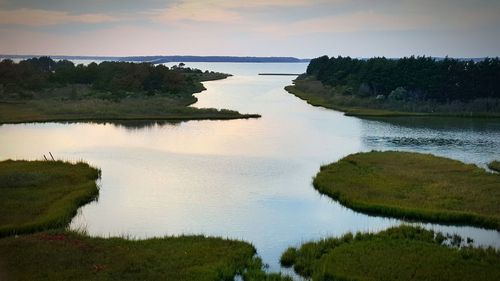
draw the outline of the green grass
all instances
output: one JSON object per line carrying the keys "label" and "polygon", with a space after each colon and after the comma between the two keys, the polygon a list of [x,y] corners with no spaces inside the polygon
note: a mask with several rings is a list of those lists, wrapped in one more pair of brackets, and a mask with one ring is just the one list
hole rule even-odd
{"label": "green grass", "polygon": [[21,103],[0,103],[0,123],[48,122],[69,121],[113,121],[136,120],[217,120],[238,119],[257,118],[261,116],[257,114],[241,114],[236,111],[223,109],[219,110],[210,108],[203,108],[201,109],[188,106],[191,100],[179,100],[162,97],[153,97],[140,99],[138,98],[115,101],[96,99],[90,99],[69,101],[53,100],[34,100]]}
{"label": "green grass", "polygon": [[333,101],[329,97],[324,95],[320,93],[316,93],[311,91],[306,91],[300,90],[297,86],[292,85],[284,87],[286,91],[307,102],[308,104],[319,107],[322,107],[339,111],[344,112],[346,116],[373,117],[392,117],[415,116],[437,116],[433,114],[418,113],[414,112],[403,112],[375,109],[355,107],[340,106]]}
{"label": "green grass", "polygon": [[359,153],[350,155],[333,164],[321,167],[320,171],[313,180],[313,185],[320,193],[325,194],[354,210],[366,213],[408,219],[446,223],[475,225],[500,230],[500,175],[488,172],[472,164],[465,164],[458,161],[426,154],[393,151],[383,152],[372,151],[368,153]]}
{"label": "green grass", "polygon": [[495,161],[497,160],[493,161],[488,164],[488,168],[497,172],[500,172],[500,161]]}
{"label": "green grass", "polygon": [[78,233],[58,230],[14,237],[0,239],[0,274],[1,280],[16,280],[20,281],[41,280],[164,280],[187,281],[208,280],[206,281],[233,280],[236,274],[242,275],[244,281],[292,281],[289,277],[264,272],[261,260],[255,256],[256,251],[254,247],[247,242],[201,236],[187,236],[156,238],[144,240],[133,240],[121,238],[97,238]]}
{"label": "green grass", "polygon": [[96,181],[100,174],[99,170],[91,167],[87,164],[83,163],[72,164],[59,161],[16,161],[8,160],[0,162],[0,214],[0,237],[15,234],[27,233],[65,226],[69,223],[79,207],[96,198],[98,191]]}
{"label": "green grass", "polygon": [[444,245],[450,240],[441,234],[419,228],[404,226],[400,226],[375,234],[348,234],[339,238],[331,238],[303,244],[300,248],[290,248],[283,254],[281,261],[283,266],[293,266],[296,272],[305,277],[312,277],[312,281],[341,280],[357,280],[361,281],[382,280],[413,280],[417,281],[450,280],[456,281],[465,280],[500,280],[500,252],[492,248],[475,248],[468,246],[460,247]]}
{"label": "green grass", "polygon": [[[5,238],[0,240],[1,260],[7,280],[177,280],[232,280],[237,273],[243,273],[246,268],[255,265],[260,266],[259,259],[254,257],[256,248],[245,242],[195,236],[168,237],[134,241],[121,238],[93,238],[76,233],[53,231],[16,237]],[[263,273],[262,268],[257,269],[269,280],[282,280],[279,275],[267,276]]]}
{"label": "green grass", "polygon": [[432,103],[425,103],[421,104],[415,103],[392,102],[395,104],[389,104],[385,101],[372,98],[367,98],[351,95],[345,95],[338,93],[343,90],[326,86],[319,81],[307,76],[300,76],[294,81],[294,85],[285,86],[286,91],[305,101],[310,105],[322,107],[343,112],[346,116],[369,117],[422,117],[426,116],[435,117],[478,117],[495,118],[500,117],[500,114],[488,112],[474,112],[455,110],[454,105],[440,105]]}

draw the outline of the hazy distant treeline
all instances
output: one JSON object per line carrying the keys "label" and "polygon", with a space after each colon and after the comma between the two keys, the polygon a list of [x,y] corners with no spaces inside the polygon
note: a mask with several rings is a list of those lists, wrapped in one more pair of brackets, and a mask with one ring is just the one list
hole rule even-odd
{"label": "hazy distant treeline", "polygon": [[476,99],[500,98],[500,60],[496,58],[488,58],[478,62],[452,59],[447,58],[440,60],[428,57],[407,57],[399,59],[373,58],[367,60],[355,59],[348,57],[334,57],[322,56],[311,61],[307,69],[307,74],[312,75],[325,84],[341,89],[342,93],[346,95],[369,96],[383,99],[423,101],[451,102],[456,101],[466,102]]}
{"label": "hazy distant treeline", "polygon": [[157,93],[176,94],[191,94],[203,86],[199,82],[202,75],[209,75],[214,73],[203,72],[199,70],[175,66],[171,68],[161,65],[155,65],[146,63],[108,62],[75,65],[71,61],[65,60],[55,61],[49,57],[30,58],[15,64],[10,58],[0,62],[0,82],[1,92],[37,91],[46,88],[57,87],[72,84],[84,84],[91,85],[93,89],[115,93],[124,92],[141,92],[153,94]]}

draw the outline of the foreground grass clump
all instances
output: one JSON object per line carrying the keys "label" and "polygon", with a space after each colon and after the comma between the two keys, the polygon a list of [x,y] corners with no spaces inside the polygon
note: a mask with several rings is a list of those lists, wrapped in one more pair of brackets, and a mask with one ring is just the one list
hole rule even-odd
{"label": "foreground grass clump", "polygon": [[495,171],[500,172],[500,161],[493,161],[489,163],[488,166],[490,169]]}
{"label": "foreground grass clump", "polygon": [[449,241],[441,234],[419,228],[400,226],[375,234],[366,233],[348,234],[340,238],[332,238],[314,242],[305,243],[299,249],[289,248],[283,255],[280,262],[285,266],[293,266],[296,272],[305,277],[312,277],[313,281],[334,280],[423,280],[427,281],[438,280],[500,280],[500,252],[491,248],[486,249],[467,247],[458,248],[445,245]]}
{"label": "foreground grass clump", "polygon": [[320,193],[328,195],[342,204],[357,211],[379,215],[427,221],[476,225],[500,230],[500,175],[489,173],[475,165],[462,163],[458,161],[426,154],[393,151],[381,152],[372,151],[368,153],[359,153],[348,156],[335,163],[322,167],[314,179],[313,185]]}
{"label": "foreground grass clump", "polygon": [[256,250],[252,245],[246,242],[200,236],[187,236],[156,238],[144,240],[132,240],[120,238],[96,238],[77,233],[58,230],[14,237],[0,239],[0,270],[3,280],[156,280],[194,281],[199,280],[234,280],[235,275],[240,274],[245,281],[257,281],[267,280],[271,281],[292,280],[279,274],[269,274],[264,272],[261,260],[255,256]]}
{"label": "foreground grass clump", "polygon": [[246,266],[253,258],[255,251],[253,246],[245,242],[224,240],[220,238],[209,238],[201,236],[188,236],[152,239],[135,241],[119,238],[93,238],[76,233],[60,231],[47,232],[23,236],[6,238],[0,240],[1,261],[8,280],[231,280],[237,272],[243,271]]}
{"label": "foreground grass clump", "polygon": [[60,161],[17,161],[7,160],[0,162],[0,237],[9,235],[34,232],[54,228],[63,227],[69,223],[79,207],[95,198],[99,192],[96,182],[101,172],[85,163],[72,164]]}

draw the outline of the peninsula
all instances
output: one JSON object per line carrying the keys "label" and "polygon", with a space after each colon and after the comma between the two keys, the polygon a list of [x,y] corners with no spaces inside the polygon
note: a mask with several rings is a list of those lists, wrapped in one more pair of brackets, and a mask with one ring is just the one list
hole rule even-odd
{"label": "peninsula", "polygon": [[8,59],[0,61],[0,123],[44,122],[51,121],[112,121],[135,120],[181,120],[258,118],[258,114],[241,114],[233,110],[189,107],[198,100],[192,95],[205,90],[202,81],[225,79],[229,74],[192,69],[181,64],[170,68],[163,65],[156,65],[148,63],[106,62],[74,65],[72,61],[64,60],[55,61],[48,57],[26,59],[18,63]]}
{"label": "peninsula", "polygon": [[500,85],[497,80],[500,75],[500,58],[476,60],[450,59],[451,58],[438,59],[427,57],[407,57],[399,59],[376,58],[366,59],[355,59],[348,57],[331,57],[323,56],[318,58],[311,60],[306,73],[298,77],[291,86],[284,88],[289,92],[315,106],[320,106],[344,112],[351,116],[381,117],[404,116],[449,116],[472,117],[500,117]]}

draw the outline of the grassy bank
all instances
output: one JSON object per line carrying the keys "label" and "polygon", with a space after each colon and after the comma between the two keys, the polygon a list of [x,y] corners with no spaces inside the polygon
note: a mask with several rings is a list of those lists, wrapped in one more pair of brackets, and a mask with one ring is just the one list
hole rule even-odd
{"label": "grassy bank", "polygon": [[285,90],[290,93],[312,105],[344,112],[346,116],[371,117],[404,117],[408,116],[421,117],[425,116],[436,117],[467,117],[490,118],[500,117],[499,113],[475,111],[464,111],[458,108],[459,106],[455,104],[451,105],[428,102],[411,102],[393,101],[389,102],[371,97],[362,97],[342,94],[343,90],[324,85],[313,77],[305,76],[300,76],[294,81],[294,85],[286,86]]}
{"label": "grassy bank", "polygon": [[312,277],[313,281],[336,280],[420,280],[424,281],[441,280],[500,280],[500,252],[491,248],[485,249],[468,247],[446,246],[462,238],[456,236],[448,238],[430,231],[407,226],[401,226],[375,234],[348,234],[339,238],[332,238],[303,244],[300,248],[290,248],[282,255],[281,262],[284,266],[293,266],[296,272],[305,277]]}
{"label": "grassy bank", "polygon": [[488,164],[488,167],[492,170],[499,172],[500,172],[500,161],[492,161],[492,162]]}
{"label": "grassy bank", "polygon": [[0,190],[2,194],[0,198],[0,237],[9,235],[39,231],[54,228],[63,227],[69,223],[79,207],[94,199],[99,192],[95,182],[101,172],[85,163],[72,164],[59,161],[13,161],[9,160],[0,162]]}
{"label": "grassy bank", "polygon": [[54,61],[47,57],[29,59],[18,63],[7,60],[0,61],[0,84],[0,123],[48,122],[53,121],[85,121],[164,120],[170,121],[193,120],[219,120],[261,117],[256,114],[241,114],[233,110],[189,107],[198,100],[193,94],[206,90],[202,82],[224,79],[232,75],[223,73],[204,71],[178,66],[168,67],[143,63],[106,62],[75,66],[69,61]]}
{"label": "grassy bank", "polygon": [[114,101],[96,99],[73,101],[53,101],[49,100],[37,101],[29,101],[21,103],[0,103],[0,123],[50,122],[69,121],[115,121],[138,120],[152,120],[156,121],[163,120],[171,121],[194,120],[221,120],[236,119],[257,118],[261,116],[257,114],[241,114],[236,111],[221,109],[200,109],[184,105],[178,101],[167,98],[148,98],[146,99],[137,99]]}
{"label": "grassy bank", "polygon": [[343,112],[346,116],[373,117],[393,117],[416,116],[430,116],[427,114],[402,112],[383,110],[354,107],[342,106],[332,101],[329,97],[325,96],[320,93],[316,92],[306,91],[300,88],[296,85],[290,85],[285,87],[286,91],[305,101],[312,106],[323,107],[325,108]]}
{"label": "grassy bank", "polygon": [[360,212],[408,219],[446,223],[475,225],[500,230],[500,175],[489,173],[474,165],[432,155],[406,152],[379,152],[359,153],[347,156],[335,163],[321,167],[313,182],[314,187],[321,193],[329,196],[346,206]]}
{"label": "grassy bank", "polygon": [[72,164],[59,161],[16,161],[8,160],[0,162],[0,236],[0,279],[8,281],[13,280],[233,280],[236,274],[240,274],[245,281],[262,280],[291,280],[278,274],[268,274],[264,272],[262,261],[255,256],[256,250],[252,245],[246,242],[200,236],[187,236],[158,238],[143,240],[131,240],[120,238],[109,239],[90,237],[84,234],[64,230],[80,206],[97,197],[98,189],[95,182],[101,172],[85,163]]}
{"label": "grassy bank", "polygon": [[[246,280],[286,280],[278,275],[267,275],[263,273],[259,259],[254,257],[255,251],[253,246],[245,242],[199,236],[192,236],[170,237],[135,241],[119,238],[93,238],[75,233],[53,231],[17,237],[5,238],[0,240],[0,250],[4,273],[9,277],[1,280],[174,280],[178,281],[185,280],[232,280],[237,273],[242,273],[250,267],[250,272],[246,273]],[[264,279],[252,279],[252,276],[263,275]]]}

